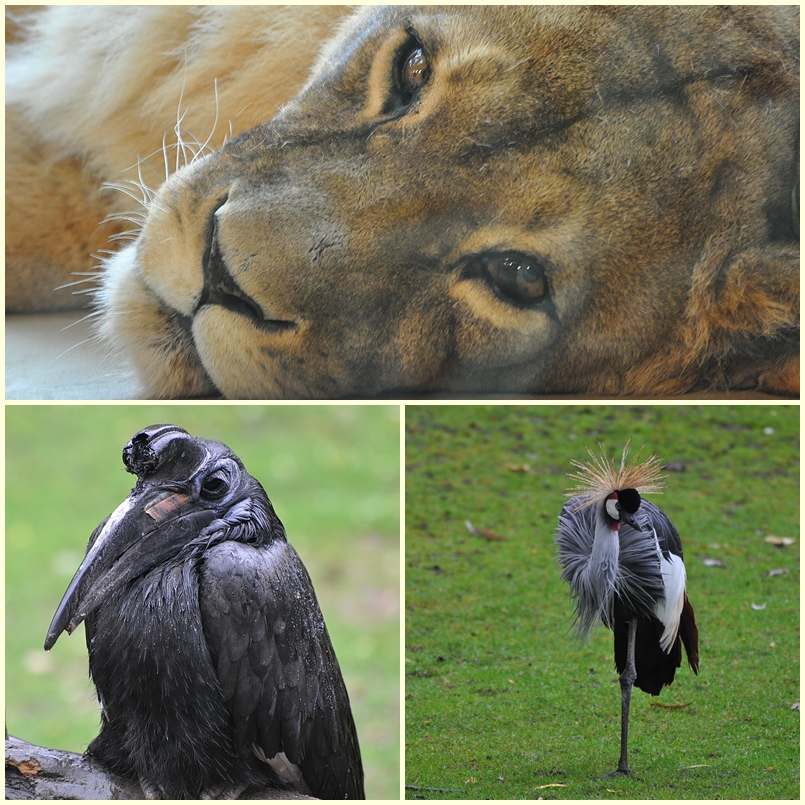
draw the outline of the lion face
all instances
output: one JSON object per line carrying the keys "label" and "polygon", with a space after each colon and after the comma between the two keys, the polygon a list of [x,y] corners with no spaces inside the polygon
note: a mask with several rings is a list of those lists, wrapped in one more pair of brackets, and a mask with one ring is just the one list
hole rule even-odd
{"label": "lion face", "polygon": [[[756,383],[761,368],[794,354],[792,335],[798,328],[798,253],[789,204],[796,170],[797,82],[769,11],[766,49],[746,44],[738,9],[483,7],[364,8],[325,50],[310,82],[275,117],[173,175],[158,192],[138,240],[111,260],[101,295],[103,335],[132,355],[151,395],[188,396],[219,392],[230,398],[350,397],[435,392],[669,393],[714,384]],[[755,28],[767,12],[754,9]]]}

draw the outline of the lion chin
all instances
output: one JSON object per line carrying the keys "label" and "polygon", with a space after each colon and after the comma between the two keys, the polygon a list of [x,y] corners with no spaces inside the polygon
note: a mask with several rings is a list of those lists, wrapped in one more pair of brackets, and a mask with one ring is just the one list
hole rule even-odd
{"label": "lion chin", "polygon": [[147,216],[136,240],[106,260],[97,300],[100,337],[134,364],[147,394],[154,397],[311,398],[492,394],[670,395],[743,389],[797,396],[799,385],[799,242],[798,238],[799,14],[797,7],[371,6],[343,18],[301,90],[268,119],[175,172],[147,202]]}

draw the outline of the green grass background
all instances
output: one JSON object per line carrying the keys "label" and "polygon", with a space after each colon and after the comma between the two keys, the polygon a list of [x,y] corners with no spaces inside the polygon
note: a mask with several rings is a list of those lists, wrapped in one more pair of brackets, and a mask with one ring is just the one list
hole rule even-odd
{"label": "green grass background", "polygon": [[[690,799],[799,799],[799,712],[790,708],[799,700],[799,406],[446,406],[406,406],[406,623],[405,687],[407,796],[411,798],[472,799]],[[585,460],[587,446],[618,453],[630,437],[633,449],[684,465],[684,471],[669,472],[665,493],[652,498],[667,512],[681,533],[688,576],[688,591],[699,625],[701,666],[697,678],[684,661],[673,685],[656,698],[637,690],[632,699],[629,766],[642,779],[600,778],[615,768],[619,750],[620,697],[610,632],[602,628],[582,647],[574,637],[570,602],[554,559],[554,530],[569,482],[570,459]],[[464,520],[506,538],[493,542],[468,534]],[[794,537],[795,545],[778,549],[763,540],[768,535]],[[725,567],[706,567],[705,558],[720,559]],[[651,704],[690,705],[671,711]],[[781,568],[788,573],[769,577],[768,571]]]}
{"label": "green grass background", "polygon": [[37,744],[81,752],[97,733],[99,717],[94,692],[89,682],[83,626],[72,636],[63,635],[49,654],[42,650],[47,628],[61,598],[84,553],[91,531],[127,496],[135,480],[121,465],[121,448],[137,430],[152,423],[173,422],[202,437],[218,439],[228,444],[265,488],[294,545],[310,572],[349,690],[363,754],[369,798],[399,799],[400,583],[399,406],[234,406],[218,404],[183,406],[6,406],[6,714],[9,733]]}

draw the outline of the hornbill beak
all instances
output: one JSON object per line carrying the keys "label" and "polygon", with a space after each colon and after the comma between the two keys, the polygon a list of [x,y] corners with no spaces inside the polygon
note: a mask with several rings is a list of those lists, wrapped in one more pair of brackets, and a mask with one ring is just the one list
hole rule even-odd
{"label": "hornbill beak", "polygon": [[[184,431],[175,427],[169,432],[153,428],[136,435],[124,450],[124,460],[128,470],[138,475],[137,484],[130,494],[105,521],[100,524],[91,537],[86,554],[62,599],[50,625],[44,647],[50,651],[62,632],[72,633],[84,619],[98,608],[109,595],[178,553],[217,517],[215,511],[199,507],[190,486],[177,481],[175,473],[172,478],[161,478],[158,471],[159,457],[153,448],[156,436],[162,436],[160,450],[172,453],[174,469],[178,450],[188,478],[207,458],[206,450],[191,442]],[[173,451],[167,440],[182,441]]]}

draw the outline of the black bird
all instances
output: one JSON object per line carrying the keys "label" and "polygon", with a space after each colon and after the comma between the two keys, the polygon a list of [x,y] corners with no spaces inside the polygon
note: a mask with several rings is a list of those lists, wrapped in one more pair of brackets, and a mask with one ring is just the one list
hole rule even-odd
{"label": "black bird", "polygon": [[659,460],[655,455],[642,463],[626,463],[628,444],[617,470],[613,460],[591,454],[592,463],[573,462],[581,473],[570,477],[581,483],[560,513],[557,545],[563,580],[568,581],[575,606],[579,636],[584,639],[599,621],[614,631],[615,664],[619,673],[622,701],[621,752],[617,770],[610,775],[630,775],[627,752],[629,709],[633,684],[654,696],[674,681],[675,671],[681,664],[681,647],[683,643],[691,669],[698,674],[698,634],[694,613],[686,593],[686,575],[680,536],[668,517],[655,504],[641,499],[641,493],[659,492],[662,487]]}
{"label": "black bird", "polygon": [[323,799],[364,798],[363,773],[357,736],[341,672],[309,577],[260,483],[248,474],[238,457],[222,443],[196,438],[175,425],[154,425],[135,434],[123,450],[124,465],[138,480],[128,498],[92,533],[85,557],[57,609],[44,646],[49,651],[64,629],[70,634],[85,619],[90,671],[102,709],[101,732],[86,751],[116,773],[139,780],[146,796],[153,798],[234,798],[250,787],[291,787]]}

